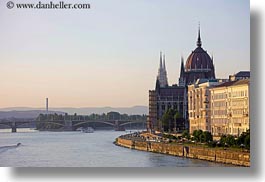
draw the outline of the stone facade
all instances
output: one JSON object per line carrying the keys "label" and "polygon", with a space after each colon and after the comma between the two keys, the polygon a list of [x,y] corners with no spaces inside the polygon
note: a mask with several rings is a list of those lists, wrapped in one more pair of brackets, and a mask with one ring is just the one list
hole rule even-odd
{"label": "stone facade", "polygon": [[188,86],[188,103],[189,121],[190,125],[189,126],[189,130],[191,134],[192,134],[194,130],[198,130],[207,131],[211,132],[211,116],[210,91],[209,89],[214,86],[217,85],[221,84],[218,80],[214,79],[212,80],[202,79],[198,79],[197,82]]}
{"label": "stone facade", "polygon": [[149,114],[147,118],[147,130],[149,131],[154,128],[158,129],[159,125],[158,127],[157,108],[157,95],[156,91],[150,90],[149,93]]}
{"label": "stone facade", "polygon": [[245,79],[237,81],[227,82],[217,86],[210,89],[211,97],[211,123],[212,127],[211,131],[214,136],[220,136],[223,134],[227,134],[237,136],[249,129],[250,124],[249,117],[249,79]]}
{"label": "stone facade", "polygon": [[205,160],[209,161],[236,165],[249,167],[250,165],[250,153],[248,152],[244,152],[228,150],[225,150],[213,148],[206,148],[198,146],[188,146],[177,144],[170,144],[153,142],[139,141],[133,141],[128,139],[118,138],[117,137],[116,143],[117,145],[133,149],[152,152],[165,154],[182,157]]}
{"label": "stone facade", "polygon": [[162,60],[162,55],[160,52],[160,65],[157,77],[155,90],[149,90],[149,114],[147,123],[147,127],[149,131],[161,131],[161,127],[159,123],[163,115],[167,109],[171,108],[176,109],[181,114],[182,118],[176,125],[179,127],[175,128],[171,128],[171,132],[175,130],[180,132],[184,130],[189,128],[188,117],[188,100],[187,93],[188,85],[194,83],[198,79],[203,79],[201,78],[210,79],[215,79],[215,70],[212,58],[208,54],[202,47],[202,44],[200,34],[200,30],[199,28],[197,43],[197,48],[189,55],[184,68],[184,62],[182,57],[181,62],[180,76],[178,80],[179,83],[171,86],[168,85],[166,69],[165,62],[165,55]]}

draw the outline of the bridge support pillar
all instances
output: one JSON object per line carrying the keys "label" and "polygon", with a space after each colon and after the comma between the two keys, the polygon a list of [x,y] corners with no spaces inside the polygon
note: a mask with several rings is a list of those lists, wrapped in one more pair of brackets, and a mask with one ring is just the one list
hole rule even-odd
{"label": "bridge support pillar", "polygon": [[70,120],[66,121],[65,122],[64,130],[67,131],[73,131],[72,121],[71,120],[69,121]]}
{"label": "bridge support pillar", "polygon": [[115,131],[125,131],[125,129],[122,125],[121,127],[119,121],[115,121],[114,127]]}
{"label": "bridge support pillar", "polygon": [[12,132],[12,133],[17,132],[17,130],[16,123],[14,121],[11,126]]}

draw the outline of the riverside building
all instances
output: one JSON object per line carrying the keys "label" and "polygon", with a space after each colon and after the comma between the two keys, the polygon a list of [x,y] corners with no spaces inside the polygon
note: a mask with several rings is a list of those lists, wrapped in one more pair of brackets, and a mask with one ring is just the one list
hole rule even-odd
{"label": "riverside building", "polygon": [[191,134],[192,134],[194,130],[198,130],[207,131],[211,132],[211,107],[210,98],[211,100],[210,92],[210,88],[220,84],[222,83],[221,80],[213,79],[198,79],[195,83],[188,86],[188,103],[189,123],[189,130]]}
{"label": "riverside building", "polygon": [[155,90],[149,90],[149,113],[147,123],[147,129],[150,131],[161,131],[162,127],[160,122],[163,115],[167,109],[172,108],[177,110],[180,114],[182,118],[171,131],[181,131],[189,128],[188,118],[188,98],[187,94],[188,90],[188,85],[195,83],[197,79],[215,79],[215,68],[213,62],[213,58],[210,57],[206,51],[202,48],[202,44],[200,32],[200,28],[199,28],[197,41],[196,45],[197,45],[196,49],[189,54],[184,67],[184,61],[182,56],[181,61],[180,76],[178,80],[178,84],[174,84],[171,86],[168,84],[165,57],[160,52],[160,64],[158,74],[156,79],[156,83]]}
{"label": "riverside building", "polygon": [[211,131],[214,136],[220,136],[224,134],[227,135],[227,134],[231,135],[238,136],[243,132],[246,132],[249,128],[250,124],[249,115],[249,89],[250,83],[249,79],[244,79],[242,80],[232,81],[224,83],[214,87],[210,88],[211,99],[210,104],[211,102]]}

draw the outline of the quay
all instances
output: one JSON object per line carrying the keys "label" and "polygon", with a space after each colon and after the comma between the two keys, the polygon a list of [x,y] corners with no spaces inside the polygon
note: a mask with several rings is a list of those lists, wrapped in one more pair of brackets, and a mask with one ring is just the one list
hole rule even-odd
{"label": "quay", "polygon": [[115,145],[120,146],[132,149],[151,152],[171,155],[179,157],[183,157],[195,159],[205,160],[213,162],[228,164],[239,166],[250,167],[250,152],[240,151],[228,149],[224,150],[225,149],[205,147],[198,145],[190,145],[183,143],[170,143],[163,140],[163,138],[158,136],[147,133],[142,132],[142,133],[138,132],[136,133],[128,134],[120,136],[121,137],[116,138]]}

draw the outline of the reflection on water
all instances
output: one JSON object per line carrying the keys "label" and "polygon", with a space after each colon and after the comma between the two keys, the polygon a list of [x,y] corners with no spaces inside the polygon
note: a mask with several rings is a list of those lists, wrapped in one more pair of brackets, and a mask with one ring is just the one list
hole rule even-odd
{"label": "reflection on water", "polygon": [[[116,146],[113,142],[117,136],[127,133],[124,131],[96,131],[93,133],[69,132],[39,132],[35,130],[25,129],[18,129],[16,133],[11,133],[11,130],[6,129],[0,131],[0,166],[48,167],[50,166],[59,167],[69,166],[70,167],[152,167],[175,166],[229,166],[205,161],[177,157],[154,153],[139,151]],[[22,143],[22,146],[16,147],[17,143]]]}

